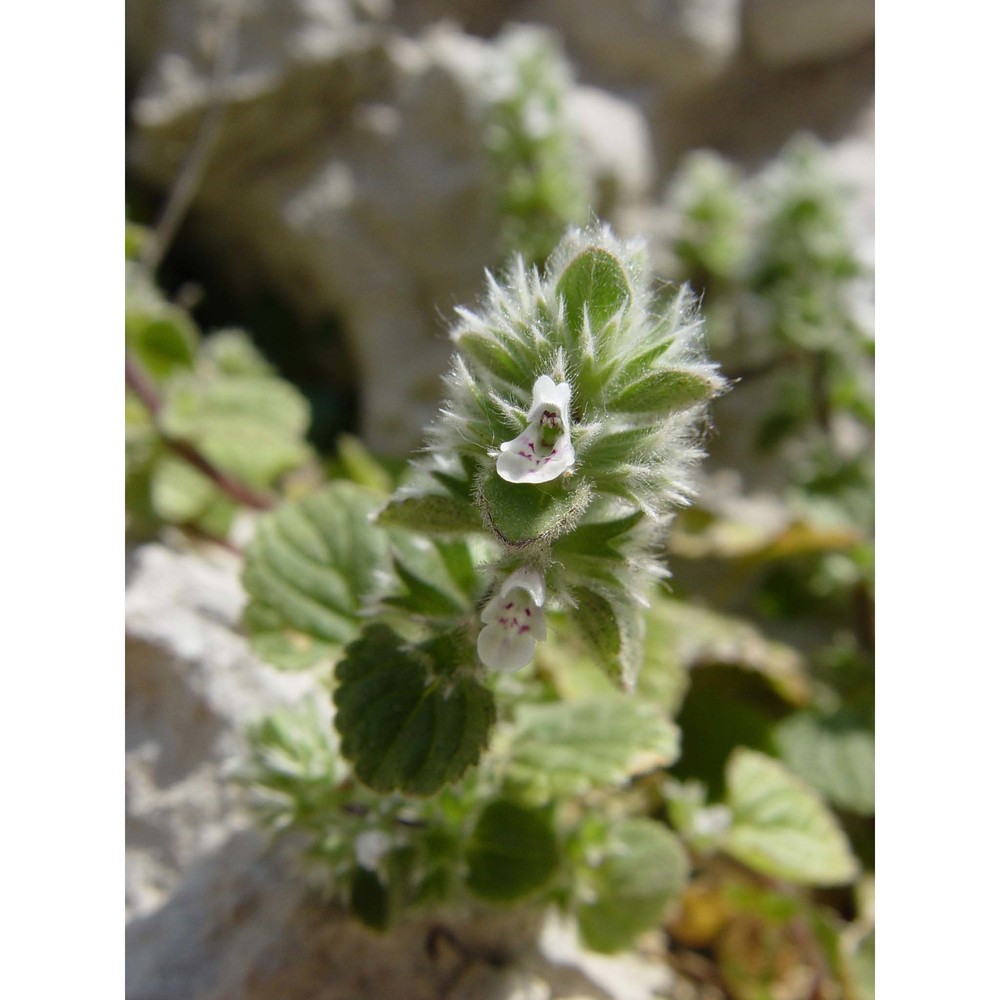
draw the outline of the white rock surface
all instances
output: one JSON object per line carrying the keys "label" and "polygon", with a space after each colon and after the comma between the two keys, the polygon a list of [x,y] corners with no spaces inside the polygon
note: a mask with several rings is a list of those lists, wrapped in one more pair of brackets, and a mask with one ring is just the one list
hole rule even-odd
{"label": "white rock surface", "polygon": [[875,31],[874,0],[745,0],[745,28],[749,49],[760,61],[772,67],[781,68],[807,63],[828,61],[847,54],[872,43]]}
{"label": "white rock surface", "polygon": [[598,203],[619,215],[640,204],[651,195],[655,167],[648,125],[643,115],[636,106],[598,88],[581,86],[573,90],[567,103],[567,111],[583,149],[596,185]]}
{"label": "white rock surface", "polygon": [[586,77],[626,85],[655,86],[684,91],[701,87],[724,72],[739,49],[741,0],[590,0],[583,6],[576,0],[534,0],[517,13],[519,18],[554,26],[565,36],[569,50],[580,63]]}
{"label": "white rock surface", "polygon": [[251,823],[231,780],[241,760],[244,727],[255,719],[314,690],[306,677],[280,674],[262,665],[250,653],[244,638],[234,631],[243,601],[235,558],[221,552],[211,562],[205,556],[173,550],[161,545],[146,545],[133,552],[126,594],[126,913],[129,918],[150,912],[169,898],[186,872]]}

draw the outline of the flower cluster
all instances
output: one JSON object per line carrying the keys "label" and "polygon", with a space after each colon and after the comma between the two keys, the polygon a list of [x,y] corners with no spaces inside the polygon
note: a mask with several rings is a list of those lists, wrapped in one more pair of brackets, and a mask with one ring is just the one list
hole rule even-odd
{"label": "flower cluster", "polygon": [[458,350],[447,380],[448,395],[415,476],[396,500],[412,519],[473,507],[502,553],[495,563],[497,583],[483,609],[478,649],[481,662],[497,670],[516,670],[532,661],[536,641],[545,639],[545,609],[563,611],[576,621],[621,687],[631,687],[643,651],[641,610],[650,582],[665,574],[658,557],[673,509],[689,501],[706,404],[724,388],[724,381],[704,354],[701,320],[693,295],[684,287],[662,308],[654,300],[654,283],[643,242],[617,240],[607,228],[571,229],[541,273],[517,258],[501,281],[489,275],[486,301],[479,312],[460,308],[451,336]]}

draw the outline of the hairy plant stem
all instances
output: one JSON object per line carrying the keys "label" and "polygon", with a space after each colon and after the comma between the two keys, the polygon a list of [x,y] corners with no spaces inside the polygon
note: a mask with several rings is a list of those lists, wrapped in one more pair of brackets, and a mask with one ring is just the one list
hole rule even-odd
{"label": "hairy plant stem", "polygon": [[241,504],[259,510],[270,510],[275,506],[273,498],[261,493],[217,467],[203,455],[189,442],[175,438],[165,433],[159,423],[159,415],[162,408],[162,401],[153,383],[126,351],[125,358],[125,383],[149,411],[156,429],[170,449],[203,474],[232,499]]}

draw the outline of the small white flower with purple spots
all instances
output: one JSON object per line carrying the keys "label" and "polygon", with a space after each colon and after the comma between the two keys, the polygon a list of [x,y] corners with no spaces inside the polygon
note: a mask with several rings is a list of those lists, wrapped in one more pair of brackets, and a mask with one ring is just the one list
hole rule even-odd
{"label": "small white flower with purple spots", "polygon": [[526,428],[515,438],[500,445],[500,454],[497,460],[497,472],[502,479],[514,483],[539,483],[551,481],[572,467],[575,461],[575,453],[570,438],[570,420],[569,409],[571,388],[568,382],[557,384],[548,375],[542,375],[535,381],[531,408],[528,415]]}
{"label": "small white flower with purple spots", "polygon": [[543,610],[545,595],[544,579],[538,571],[527,567],[519,567],[504,580],[493,597],[483,609],[481,616],[484,627],[479,634],[477,646],[480,658],[488,667],[505,672],[515,671],[527,665],[534,656],[535,641],[546,639],[546,629]]}

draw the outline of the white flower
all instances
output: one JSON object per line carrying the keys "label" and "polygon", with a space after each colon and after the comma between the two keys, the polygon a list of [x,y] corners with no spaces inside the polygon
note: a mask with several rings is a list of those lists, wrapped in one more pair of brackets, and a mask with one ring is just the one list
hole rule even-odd
{"label": "white flower", "polygon": [[368,870],[375,871],[381,858],[392,848],[392,841],[388,834],[377,828],[360,833],[355,839],[354,844],[355,859],[360,867]]}
{"label": "white flower", "polygon": [[533,386],[533,397],[526,428],[515,438],[500,445],[500,454],[497,460],[497,471],[501,478],[511,483],[539,483],[551,481],[573,466],[575,459],[575,452],[570,440],[570,424],[569,407],[571,391],[569,383],[563,382],[558,385],[547,375],[541,375]]}
{"label": "white flower", "polygon": [[486,665],[500,671],[511,672],[526,666],[533,657],[536,640],[545,640],[546,634],[543,608],[545,596],[544,579],[538,571],[521,566],[507,577],[482,612],[481,619],[485,624],[479,635],[477,645],[479,656]]}

